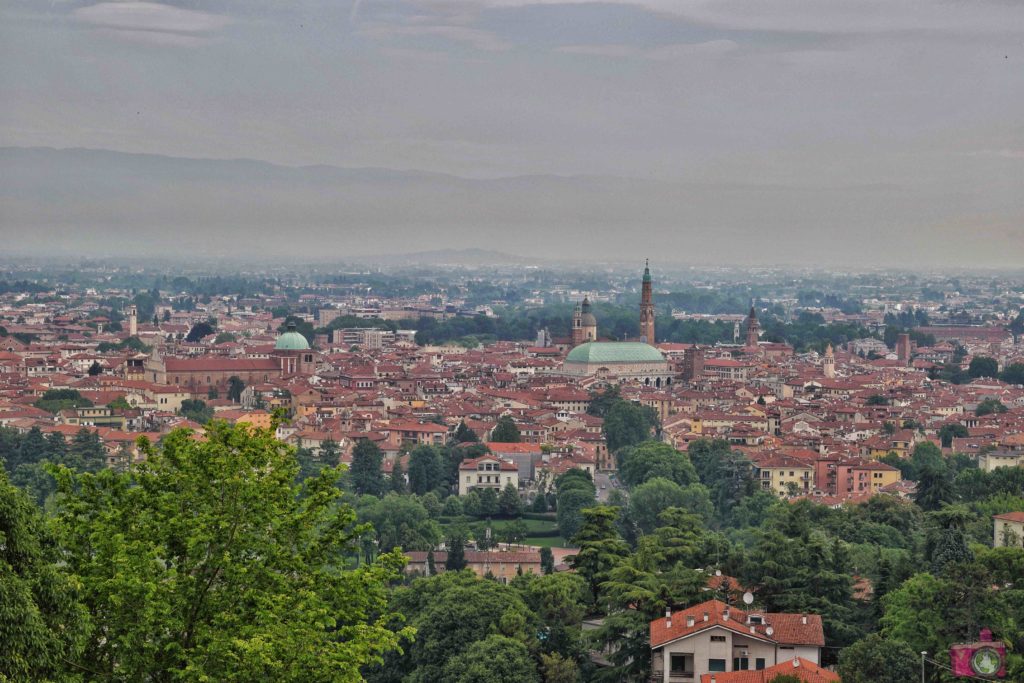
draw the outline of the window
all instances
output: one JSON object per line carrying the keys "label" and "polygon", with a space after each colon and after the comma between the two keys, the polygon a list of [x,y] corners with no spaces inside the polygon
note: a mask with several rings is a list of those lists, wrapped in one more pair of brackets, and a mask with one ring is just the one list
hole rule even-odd
{"label": "window", "polygon": [[746,657],[739,657],[733,659],[733,670],[736,671],[749,670],[749,659]]}
{"label": "window", "polygon": [[688,654],[670,654],[670,672],[674,674],[688,673],[692,673],[692,655]]}
{"label": "window", "polygon": [[708,659],[708,672],[726,672],[726,659]]}
{"label": "window", "polygon": [[763,620],[762,616],[758,615],[750,615],[748,623],[753,624],[762,624]]}
{"label": "window", "polygon": [[711,642],[726,642],[726,637],[721,635],[715,636],[717,635],[713,635],[709,638]]}
{"label": "window", "polygon": [[755,666],[756,670],[761,670],[765,668],[765,659],[763,658],[756,658],[755,662]]}

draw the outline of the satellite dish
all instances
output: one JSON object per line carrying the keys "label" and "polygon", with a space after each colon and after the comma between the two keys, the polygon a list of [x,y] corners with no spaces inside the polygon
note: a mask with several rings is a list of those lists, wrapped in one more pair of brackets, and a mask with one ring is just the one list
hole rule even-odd
{"label": "satellite dish", "polygon": [[774,633],[774,631],[773,627],[769,626],[770,627],[767,627],[765,632],[767,636],[771,637]]}
{"label": "satellite dish", "polygon": [[743,594],[742,598],[743,602],[747,605],[751,605],[754,601],[754,597],[751,592],[748,591]]}

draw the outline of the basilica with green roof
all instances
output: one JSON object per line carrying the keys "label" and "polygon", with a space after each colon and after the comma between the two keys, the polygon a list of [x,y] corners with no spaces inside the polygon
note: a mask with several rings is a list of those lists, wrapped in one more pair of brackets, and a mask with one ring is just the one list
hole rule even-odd
{"label": "basilica with green roof", "polygon": [[565,359],[562,369],[564,374],[576,377],[593,377],[604,381],[638,383],[648,386],[662,387],[672,384],[672,372],[666,359],[658,349],[651,345],[654,341],[654,318],[651,277],[648,265],[644,271],[640,309],[640,341],[597,341],[597,321],[586,298],[576,307],[573,320],[573,338],[574,346]]}

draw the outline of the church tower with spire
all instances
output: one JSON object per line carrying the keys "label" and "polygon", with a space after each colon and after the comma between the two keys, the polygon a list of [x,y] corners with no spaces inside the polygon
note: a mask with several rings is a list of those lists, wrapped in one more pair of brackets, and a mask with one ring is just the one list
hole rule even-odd
{"label": "church tower with spire", "polygon": [[755,308],[752,303],[747,320],[746,343],[746,348],[751,349],[757,349],[760,335],[760,327]]}
{"label": "church tower with spire", "polygon": [[645,261],[645,268],[642,281],[642,290],[640,306],[640,333],[642,342],[653,345],[655,342],[655,317],[652,296],[652,284],[651,275],[649,269],[649,261]]}

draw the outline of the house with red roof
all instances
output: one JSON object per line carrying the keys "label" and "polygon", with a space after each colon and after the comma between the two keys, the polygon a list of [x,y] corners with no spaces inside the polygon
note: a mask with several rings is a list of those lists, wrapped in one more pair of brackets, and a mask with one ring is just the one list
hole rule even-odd
{"label": "house with red roof", "polygon": [[817,666],[825,643],[821,616],[810,614],[772,613],[755,610],[742,610],[718,600],[711,600],[686,609],[666,612],[666,616],[650,622],[650,645],[652,649],[652,680],[660,680],[664,683],[705,680],[704,675],[762,671],[797,658]]}
{"label": "house with red roof", "polygon": [[994,531],[994,547],[1021,547],[1024,539],[1024,511],[1015,511],[993,515]]}
{"label": "house with red roof", "polygon": [[709,673],[701,676],[700,683],[769,683],[780,676],[789,675],[807,683],[839,683],[840,677],[835,673],[821,667],[817,664],[802,657],[798,657],[761,670],[728,672],[715,674]]}
{"label": "house with red roof", "polygon": [[518,466],[514,463],[494,455],[488,454],[482,456],[463,460],[459,467],[459,496],[465,495],[474,488],[492,488],[499,491],[510,483],[518,489],[519,483]]}

